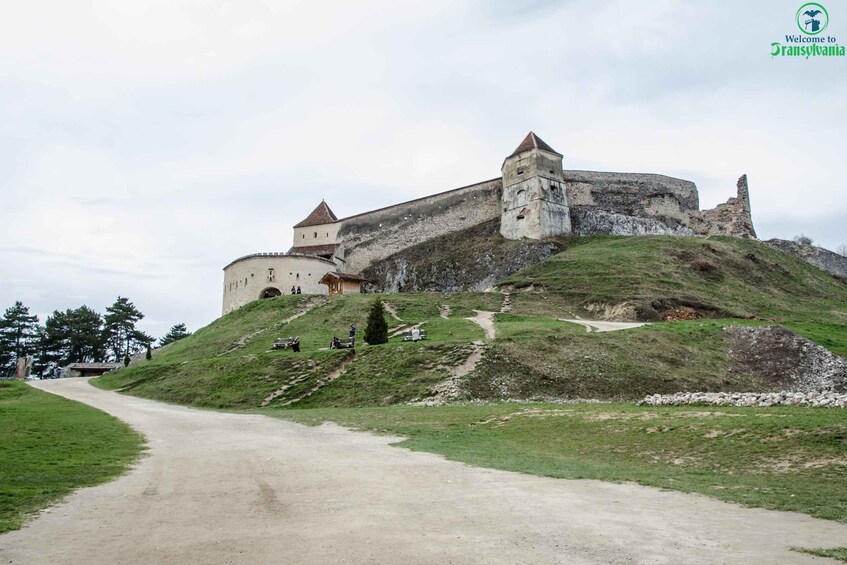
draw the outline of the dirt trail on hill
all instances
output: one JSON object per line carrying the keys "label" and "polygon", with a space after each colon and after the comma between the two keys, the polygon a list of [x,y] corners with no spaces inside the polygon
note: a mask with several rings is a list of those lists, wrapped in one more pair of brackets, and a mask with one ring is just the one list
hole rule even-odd
{"label": "dirt trail on hill", "polygon": [[568,322],[584,326],[588,332],[599,332],[616,331],[637,328],[648,324],[647,323],[633,322],[594,321],[593,320],[573,319],[559,319],[559,321]]}
{"label": "dirt trail on hill", "polygon": [[493,340],[496,336],[496,331],[494,323],[494,316],[497,312],[474,310],[477,316],[466,318],[465,319],[473,322],[479,325],[484,331],[487,340]]}
{"label": "dirt trail on hill", "polygon": [[789,546],[826,547],[847,545],[847,525],[819,520],[798,514],[743,508],[700,497],[626,484],[561,480],[476,468],[428,454],[388,446],[398,439],[350,431],[332,425],[310,428],[267,417],[196,410],[95,390],[84,378],[36,382],[36,387],[96,406],[124,420],[148,437],[149,452],[130,473],[108,484],[78,491],[18,531],[0,535],[1,563],[101,564],[346,563],[558,563],[581,564],[666,563],[821,563],[827,561],[790,551]]}

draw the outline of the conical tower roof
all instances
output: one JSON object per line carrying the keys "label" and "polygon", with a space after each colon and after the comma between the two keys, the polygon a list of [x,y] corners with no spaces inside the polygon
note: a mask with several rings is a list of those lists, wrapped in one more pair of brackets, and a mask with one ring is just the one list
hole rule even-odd
{"label": "conical tower roof", "polygon": [[323,199],[321,202],[305,219],[294,226],[296,228],[333,223],[338,220],[336,216]]}
{"label": "conical tower roof", "polygon": [[551,147],[534,133],[531,130],[521,143],[509,157],[514,156],[532,149],[538,149],[553,153],[559,156],[563,156]]}

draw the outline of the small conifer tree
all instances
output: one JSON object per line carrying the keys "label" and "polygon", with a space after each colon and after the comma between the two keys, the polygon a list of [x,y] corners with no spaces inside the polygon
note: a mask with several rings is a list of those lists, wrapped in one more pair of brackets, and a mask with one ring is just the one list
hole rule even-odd
{"label": "small conifer tree", "polygon": [[123,360],[124,366],[127,367],[130,363],[131,359],[129,353],[126,353]]}
{"label": "small conifer tree", "polygon": [[388,342],[388,328],[384,314],[385,310],[381,299],[377,298],[372,304],[368,316],[364,336],[364,340],[370,345],[384,344]]}
{"label": "small conifer tree", "polygon": [[145,354],[146,360],[151,360],[152,358],[152,352],[150,343],[147,344],[146,352],[146,356]]}

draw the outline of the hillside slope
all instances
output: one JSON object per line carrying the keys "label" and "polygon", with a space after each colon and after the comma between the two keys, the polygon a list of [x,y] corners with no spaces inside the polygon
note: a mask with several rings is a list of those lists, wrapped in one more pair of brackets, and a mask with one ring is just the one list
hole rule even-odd
{"label": "hillside slope", "polygon": [[[694,390],[770,390],[778,380],[736,362],[724,326],[780,323],[844,356],[847,352],[847,286],[806,263],[754,241],[725,238],[704,239],[651,236],[634,238],[589,238],[566,241],[567,249],[545,261],[515,273],[499,283],[503,293],[416,293],[384,295],[394,313],[387,315],[388,325],[397,328],[420,323],[431,335],[425,343],[404,343],[398,335],[385,345],[372,347],[362,343],[354,351],[325,349],[333,335],[344,337],[351,323],[357,323],[361,336],[372,295],[333,297],[284,296],[249,304],[155,355],[153,360],[110,374],[98,381],[100,385],[163,400],[210,407],[271,407],[368,406],[408,402],[448,390],[447,399],[548,398],[591,398],[630,399],[648,394]],[[604,316],[656,320],[669,314],[694,320],[655,324],[625,332],[591,333],[561,318]],[[274,337],[300,336],[303,353],[270,350]],[[474,310],[491,311],[496,337],[491,341],[473,320]]]}

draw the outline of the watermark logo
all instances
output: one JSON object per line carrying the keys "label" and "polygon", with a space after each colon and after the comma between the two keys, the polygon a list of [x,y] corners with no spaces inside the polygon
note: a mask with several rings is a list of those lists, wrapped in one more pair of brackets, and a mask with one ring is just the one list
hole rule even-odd
{"label": "watermark logo", "polygon": [[786,34],[783,42],[771,42],[771,57],[797,57],[807,59],[814,57],[845,57],[845,47],[838,44],[837,37],[823,34],[830,24],[830,16],[827,10],[822,4],[815,2],[806,2],[800,6],[795,15],[795,22],[801,33]]}
{"label": "watermark logo", "polygon": [[800,7],[796,15],[797,24],[801,31],[808,35],[817,35],[824,31],[829,23],[829,16],[825,7],[819,3],[809,2]]}

